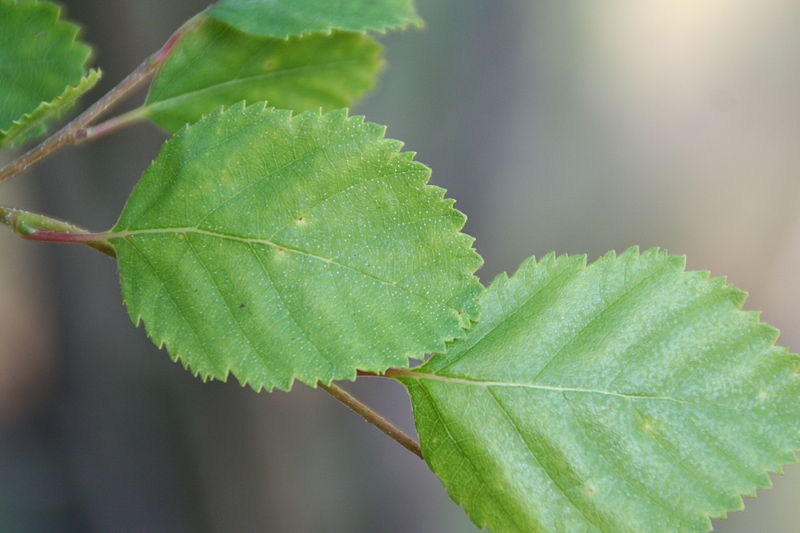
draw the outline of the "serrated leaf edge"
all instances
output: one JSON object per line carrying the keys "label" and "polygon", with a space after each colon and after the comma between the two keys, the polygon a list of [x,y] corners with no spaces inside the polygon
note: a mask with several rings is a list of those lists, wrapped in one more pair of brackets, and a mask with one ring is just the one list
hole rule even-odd
{"label": "serrated leaf edge", "polygon": [[97,84],[103,73],[100,69],[91,69],[74,85],[68,85],[60,95],[48,102],[41,102],[37,108],[15,120],[7,130],[0,130],[0,146],[13,146],[16,140],[28,133],[34,128],[50,120],[58,118],[72,107],[82,95],[91,90]]}
{"label": "serrated leaf edge", "polygon": [[[230,106],[221,106],[203,116],[195,122],[185,125],[162,145],[162,152],[169,144],[179,141],[181,133],[209,118],[222,117],[225,113],[238,111],[245,112],[251,110],[258,113],[279,113],[289,120],[297,119],[305,115],[330,116],[358,123],[366,123],[378,126],[376,140],[394,145],[397,156],[412,160],[416,152],[399,152],[404,143],[398,140],[385,138],[387,126],[366,122],[364,115],[350,115],[347,108],[338,109],[325,113],[320,110],[297,113],[290,110],[272,108],[265,102],[249,103],[242,101]],[[432,352],[444,351],[448,344],[464,336],[473,324],[477,322],[479,309],[478,300],[486,290],[473,274],[483,265],[483,259],[472,246],[475,238],[461,231],[467,219],[466,215],[453,207],[455,200],[443,198],[447,190],[428,183],[428,175],[422,187],[436,192],[439,201],[458,214],[457,222],[452,228],[458,239],[469,245],[470,254],[473,258],[473,265],[465,268],[461,275],[476,280],[475,294],[472,296],[474,311],[470,313],[465,312],[458,317],[461,327],[461,333],[442,339],[438,343],[441,348]],[[275,389],[287,392],[293,388],[295,380],[314,388],[320,383],[327,385],[334,381],[355,381],[359,370],[381,374],[390,368],[409,368],[411,360],[424,360],[426,355],[401,354],[394,357],[398,361],[375,367],[355,367],[348,375],[336,376],[328,380],[307,381],[296,372],[284,383],[277,383],[272,388],[232,374],[243,388],[248,386],[258,393],[264,390],[271,392]],[[231,367],[223,368],[220,376],[194,368],[176,351],[170,349],[172,339],[162,338],[156,339],[150,332],[141,313],[135,314],[124,297],[123,302],[135,327],[143,325],[147,336],[159,349],[166,348],[171,361],[182,364],[184,369],[204,382],[214,379],[226,382],[232,373]],[[125,211],[107,233],[111,240],[116,233],[123,233],[117,227]]]}
{"label": "serrated leaf edge", "polygon": [[[779,329],[760,321],[761,311],[746,311],[742,309],[748,293],[728,284],[726,276],[711,277],[710,271],[686,271],[686,255],[671,255],[665,250],[655,247],[640,253],[639,246],[632,246],[619,255],[613,249],[587,265],[587,254],[574,255],[564,254],[559,256],[554,252],[550,252],[537,261],[535,256],[531,256],[524,260],[510,277],[507,272],[502,272],[495,277],[481,297],[485,297],[493,290],[503,290],[507,284],[515,281],[520,273],[524,273],[546,262],[552,262],[562,258],[576,260],[582,263],[581,270],[586,270],[605,261],[615,261],[630,255],[645,257],[652,255],[668,257],[679,265],[682,274],[701,274],[707,282],[720,285],[729,291],[732,296],[736,296],[734,309],[743,313],[751,320],[771,330],[773,334],[769,344],[765,349],[780,348],[782,356],[789,356],[793,361],[791,368],[795,384],[800,384],[800,356],[781,346],[776,345],[779,335]],[[718,515],[703,511],[699,513],[707,523],[705,531],[712,531],[712,520],[725,520],[730,513],[744,509],[744,497],[756,498],[759,491],[767,490],[774,485],[769,474],[784,475],[784,467],[800,462],[798,455],[800,446],[778,449],[775,454],[794,458],[773,468],[767,467],[764,471],[764,481],[755,483],[752,491],[735,492],[737,505]],[[496,385],[497,383],[459,377],[444,376],[433,370],[425,373],[425,367],[437,357],[445,356],[448,351],[432,354],[424,364],[412,369],[395,373],[391,375],[405,386],[404,380],[422,380],[427,379],[477,385]],[[449,486],[444,487],[455,502],[463,506]],[[430,469],[435,472],[425,455],[425,445],[421,441],[423,456]],[[485,522],[480,523],[472,520],[480,529],[486,529],[489,524]],[[459,339],[447,343],[448,348]],[[509,382],[508,386],[520,386]],[[538,386],[534,388],[549,388]],[[413,404],[412,409],[416,410]]]}
{"label": "serrated leaf edge", "polygon": [[[139,110],[143,117],[155,122],[151,115],[153,111],[157,111],[174,101],[191,98],[208,91],[213,91],[220,88],[260,78],[269,78],[311,68],[327,67],[354,61],[354,60],[331,63],[309,65],[281,71],[279,70],[245,78],[238,78],[177,95],[153,102],[150,101],[153,87],[157,80],[160,73],[160,67],[150,85],[144,104]],[[374,47],[370,52],[371,59],[375,61],[373,69],[367,73],[372,77],[368,86],[366,86],[355,95],[351,104],[362,98],[374,88],[377,82],[377,77],[386,65],[383,56],[383,46],[376,40],[362,32],[357,32],[346,30],[334,29],[320,34],[330,37],[349,34],[361,35],[369,39],[369,44]],[[197,18],[204,18],[212,20],[229,28],[233,31],[241,33],[255,39],[283,41],[299,40],[311,36],[320,35],[319,31],[296,35],[292,34],[282,38],[249,33],[207,15],[198,15]],[[189,125],[198,122],[207,116],[211,115],[214,111],[209,111],[193,122],[185,124]],[[262,103],[257,101],[249,102],[241,101],[249,105]],[[270,106],[268,101],[262,101],[266,105]],[[201,27],[201,22],[193,31]],[[233,107],[237,103],[232,103],[229,107]],[[347,105],[341,109],[348,109]]]}
{"label": "serrated leaf edge", "polygon": [[293,37],[304,37],[312,35],[330,35],[337,31],[343,31],[355,33],[366,34],[372,33],[381,35],[385,35],[392,31],[403,31],[410,28],[423,29],[425,26],[425,22],[414,9],[410,17],[402,23],[394,24],[387,24],[375,26],[368,26],[361,29],[344,28],[332,24],[318,30],[309,30],[296,33],[271,34],[252,32],[231,24],[223,18],[214,15],[216,5],[212,3],[203,13],[207,16],[226,25],[244,33],[254,36],[287,40]]}

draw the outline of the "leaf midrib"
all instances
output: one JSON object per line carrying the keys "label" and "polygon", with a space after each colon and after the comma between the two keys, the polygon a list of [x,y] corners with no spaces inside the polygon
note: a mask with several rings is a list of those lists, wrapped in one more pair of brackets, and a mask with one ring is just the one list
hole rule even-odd
{"label": "leaf midrib", "polygon": [[494,387],[519,388],[550,392],[595,394],[616,397],[631,400],[645,400],[666,401],[685,405],[739,412],[757,412],[759,409],[745,409],[709,403],[701,404],[689,400],[666,396],[660,396],[619,392],[609,390],[539,384],[474,379],[419,372],[411,370],[394,369],[386,373],[386,377],[437,381],[441,382],[483,387]]}
{"label": "leaf midrib", "polygon": [[279,250],[307,257],[348,270],[372,280],[398,289],[422,300],[445,307],[458,315],[459,310],[443,302],[435,301],[416,293],[397,283],[379,277],[351,266],[341,263],[333,259],[321,256],[266,239],[239,236],[193,227],[175,227],[173,228],[151,228],[135,230],[126,230],[102,234],[102,239],[125,239],[139,235],[171,233],[180,234],[190,233],[199,234],[211,237],[230,240],[247,244],[260,244],[269,246]]}

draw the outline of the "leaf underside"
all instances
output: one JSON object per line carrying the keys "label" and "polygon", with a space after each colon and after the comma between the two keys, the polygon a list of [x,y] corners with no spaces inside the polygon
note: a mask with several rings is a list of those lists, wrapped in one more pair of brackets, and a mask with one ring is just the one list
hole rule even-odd
{"label": "leaf underside", "polygon": [[207,14],[227,24],[245,32],[266,37],[284,38],[314,33],[325,33],[335,30],[358,32],[385,32],[390,30],[401,29],[411,25],[419,26],[423,23],[416,13],[412,0],[328,0],[321,2],[317,0],[221,0],[209,8]]}
{"label": "leaf underside", "polygon": [[45,133],[44,122],[57,117],[73,106],[78,97],[92,87],[99,77],[98,71],[86,72],[85,65],[92,53],[89,46],[76,40],[79,27],[59,19],[60,7],[48,2],[0,0],[0,89],[0,146],[17,144],[35,135]]}
{"label": "leaf underside", "polygon": [[481,322],[446,351],[401,379],[410,390],[424,456],[456,502],[464,506],[475,523],[494,532],[693,532],[710,530],[710,520],[742,507],[741,497],[771,485],[767,472],[781,472],[782,465],[796,461],[794,450],[800,447],[800,388],[797,357],[774,345],[778,332],[759,321],[756,313],[740,311],[745,294],[702,272],[684,272],[684,259],[653,250],[640,255],[636,249],[617,257],[611,253],[586,268],[585,258],[548,255],[540,263],[530,258],[511,279],[501,275],[482,297]]}
{"label": "leaf underside", "polygon": [[172,132],[223,105],[231,105],[241,101],[254,102],[267,101],[272,107],[302,111],[321,108],[325,111],[349,106],[373,86],[381,64],[381,47],[373,38],[361,34],[337,32],[329,35],[315,35],[285,39],[258,37],[241,32],[210,18],[206,19],[182,37],[153,81],[144,110],[147,117]]}
{"label": "leaf underside", "polygon": [[117,250],[124,301],[134,322],[143,321],[150,337],[202,378],[225,379],[229,372],[255,389],[290,388],[295,377],[308,385],[339,379],[354,379],[356,370],[381,371],[444,348],[444,343],[460,335],[476,316],[478,296],[483,289],[473,274],[482,261],[471,247],[472,238],[458,232],[466,219],[443,196],[443,189],[426,185],[430,172],[409,153],[399,153],[402,143],[384,138],[384,127],[349,116],[342,110],[324,114],[309,112],[297,115],[256,105],[216,111],[172,137],[135,189],[109,239]]}

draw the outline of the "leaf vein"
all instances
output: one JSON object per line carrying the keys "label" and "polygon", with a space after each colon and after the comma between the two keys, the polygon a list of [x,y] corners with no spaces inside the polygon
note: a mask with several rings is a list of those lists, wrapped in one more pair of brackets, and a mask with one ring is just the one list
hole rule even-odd
{"label": "leaf vein", "polygon": [[532,300],[542,292],[550,287],[558,281],[561,281],[565,274],[571,273],[571,277],[577,275],[580,271],[570,273],[567,269],[566,268],[552,278],[535,292],[523,300],[510,314],[506,316],[486,332],[481,334],[470,347],[465,349],[454,357],[449,359],[446,364],[436,371],[440,372],[452,367],[457,362],[461,360],[485,339],[504,323],[512,318],[519,312]]}
{"label": "leaf vein", "polygon": [[294,324],[296,328],[325,361],[326,359],[331,368],[335,366],[330,356],[321,350],[308,333],[295,318],[293,312],[287,304],[284,296],[282,292],[274,281],[273,278],[256,249],[249,243],[248,248],[255,257],[268,281],[273,288],[289,320]]}
{"label": "leaf vein", "polygon": [[[610,310],[615,308],[627,299],[640,291],[661,274],[668,269],[670,263],[666,262],[660,268],[626,290],[613,301],[602,308],[583,326],[568,339],[545,364],[531,380],[534,381],[543,376],[552,363],[558,360],[567,348],[571,345],[589,328],[605,316]],[[612,332],[610,327],[604,336],[608,337]]]}
{"label": "leaf vein", "polygon": [[[179,306],[168,286],[165,279],[161,276],[159,272],[152,263],[147,255],[134,244],[133,239],[125,239],[138,254],[142,256],[145,262],[161,284],[159,291],[163,290],[168,297],[173,306],[182,320],[188,327],[191,333],[200,345],[204,345],[204,341],[192,323],[185,314],[183,308]],[[203,356],[208,363],[213,366],[213,362],[210,358]],[[179,354],[176,354],[175,358],[179,358]],[[227,368],[223,373],[227,372]]]}
{"label": "leaf vein", "polygon": [[587,515],[586,511],[568,492],[556,479],[552,472],[547,468],[534,451],[524,433],[520,428],[508,409],[495,394],[489,386],[485,389],[500,409],[520,439],[521,439],[530,455],[543,472],[551,481],[562,495],[583,518],[587,522],[602,532],[604,528],[597,524],[593,518]]}
{"label": "leaf vein", "polygon": [[594,394],[617,397],[629,400],[656,401],[663,401],[703,408],[713,408],[728,411],[741,412],[760,411],[756,409],[747,410],[735,407],[712,404],[700,404],[690,400],[666,396],[660,396],[628,393],[607,390],[524,383],[494,381],[445,376],[438,374],[416,372],[412,370],[395,369],[389,373],[390,377],[395,377],[437,381],[484,387],[497,387],[520,388],[542,391]]}
{"label": "leaf vein", "polygon": [[606,463],[615,468],[615,473],[618,478],[633,488],[634,486],[639,488],[639,492],[643,494],[652,502],[674,518],[680,523],[684,523],[684,517],[679,514],[678,510],[665,501],[656,494],[651,487],[630,476],[626,470],[625,465],[608,454],[593,435],[587,430],[585,422],[582,419],[576,412],[574,406],[565,392],[562,392],[562,396],[574,419],[583,434],[599,456],[601,456]]}
{"label": "leaf vein", "polygon": [[[502,494],[498,496],[494,487],[486,479],[482,470],[476,466],[470,454],[465,453],[459,442],[454,437],[447,424],[445,419],[442,415],[440,408],[433,394],[428,390],[427,386],[420,382],[419,385],[428,397],[431,406],[439,422],[444,429],[448,439],[452,442],[458,453],[467,460],[467,462],[473,470],[482,486],[493,495],[499,507],[503,508],[506,514],[520,531],[525,531],[528,527],[519,527],[517,513],[512,512],[508,507],[505,499]],[[482,528],[487,524],[480,524]]]}
{"label": "leaf vein", "polygon": [[184,234],[189,233],[203,234],[207,236],[235,241],[247,244],[263,244],[274,248],[314,259],[355,273],[379,283],[398,289],[424,301],[442,306],[457,313],[457,309],[443,302],[435,301],[414,292],[392,281],[386,280],[348,265],[336,261],[332,259],[263,239],[243,237],[192,227],[185,227],[181,228],[152,228],[136,230],[125,230],[104,235],[106,239],[127,238],[142,235],[168,233]]}
{"label": "leaf vein", "polygon": [[294,157],[290,162],[271,171],[260,180],[256,180],[249,184],[239,189],[233,194],[227,197],[202,217],[195,225],[198,227],[216,212],[229,205],[241,196],[252,189],[265,185],[271,185],[271,178],[275,177],[276,175],[318,153],[324,148],[316,147],[299,157]]}
{"label": "leaf vein", "polygon": [[[687,468],[680,457],[673,443],[661,436],[659,432],[655,431],[649,432],[652,439],[665,453],[677,467],[685,472],[689,477],[694,479],[697,483],[706,489],[712,494],[717,493],[718,489],[708,484],[708,480],[700,475],[696,469]],[[647,422],[647,418],[641,410],[631,401],[630,405],[642,423]]]}
{"label": "leaf vein", "polygon": [[232,318],[242,336],[245,340],[254,354],[260,354],[260,350],[255,346],[239,320],[237,314],[233,311],[233,307],[226,297],[221,289],[217,280],[213,275],[194,246],[187,236],[186,242],[188,247],[206,273],[212,285],[225,305],[228,313]]}

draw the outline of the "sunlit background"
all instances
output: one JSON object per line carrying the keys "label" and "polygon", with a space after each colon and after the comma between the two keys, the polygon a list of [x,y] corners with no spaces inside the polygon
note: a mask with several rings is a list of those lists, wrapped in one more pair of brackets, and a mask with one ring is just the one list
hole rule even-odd
{"label": "sunlit background", "polygon": [[[602,2],[511,0],[418,0],[427,28],[385,37],[388,66],[375,92],[357,108],[371,120],[389,125],[389,136],[404,140],[469,217],[468,228],[486,262],[480,273],[486,283],[502,270],[513,271],[523,258],[551,251],[599,255],[611,249],[660,246],[687,256],[691,268],[712,271],[753,294],[747,305],[783,331],[781,343],[800,351],[800,231],[798,158],[800,145],[800,3],[789,0],[606,0]],[[0,234],[0,532],[213,532],[444,533],[476,531],[423,463],[319,391],[299,385],[293,393],[257,394],[233,384],[201,384],[151,345],[142,331],[133,327],[120,303],[114,262],[87,247],[25,243],[6,231]],[[136,179],[155,155],[164,135],[145,124],[80,149],[69,149],[1,188],[0,203],[44,211],[99,231],[111,227]],[[77,0],[66,2],[68,17],[85,25],[85,39],[97,46],[96,62],[106,73],[96,98],[156,49],[182,20],[206,6],[203,1]],[[747,509],[715,524],[719,532],[797,533],[800,520],[800,468],[790,467],[774,488],[746,501]],[[349,387],[408,430],[413,430],[405,391],[392,382],[360,382]]]}

